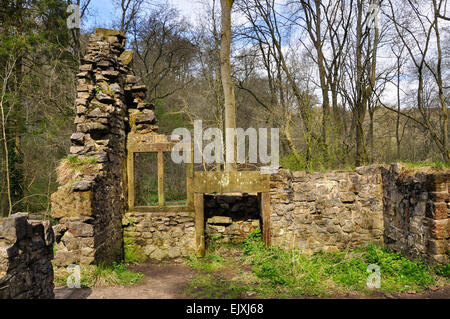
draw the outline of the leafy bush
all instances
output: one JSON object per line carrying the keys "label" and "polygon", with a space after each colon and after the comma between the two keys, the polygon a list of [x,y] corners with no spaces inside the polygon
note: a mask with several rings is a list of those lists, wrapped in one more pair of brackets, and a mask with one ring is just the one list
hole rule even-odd
{"label": "leafy bush", "polygon": [[439,267],[436,270],[436,274],[440,275],[441,276],[448,278],[450,278],[450,264],[446,264],[446,265]]}

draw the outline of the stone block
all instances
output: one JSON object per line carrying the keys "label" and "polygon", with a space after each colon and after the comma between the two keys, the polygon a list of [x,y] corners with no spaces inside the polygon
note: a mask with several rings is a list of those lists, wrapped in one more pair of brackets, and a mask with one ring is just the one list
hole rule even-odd
{"label": "stone block", "polygon": [[231,217],[223,216],[214,216],[210,218],[208,218],[207,223],[210,224],[231,224],[232,222],[232,221]]}

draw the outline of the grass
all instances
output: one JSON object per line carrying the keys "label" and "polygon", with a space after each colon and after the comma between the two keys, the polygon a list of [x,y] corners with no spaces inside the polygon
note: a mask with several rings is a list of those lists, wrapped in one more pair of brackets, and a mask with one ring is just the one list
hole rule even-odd
{"label": "grass", "polygon": [[[135,284],[144,278],[144,274],[129,270],[124,263],[113,263],[111,266],[101,265],[80,266],[81,280],[81,287],[98,287],[122,285],[123,286]],[[69,275],[65,268],[59,268],[55,270],[55,277],[54,281],[57,286],[65,286]]]}
{"label": "grass", "polygon": [[438,161],[430,162],[426,161],[423,161],[419,162],[402,162],[407,168],[412,169],[416,169],[420,168],[429,167],[436,170],[440,170],[449,169],[450,167],[450,162],[444,162]]}
{"label": "grass", "polygon": [[126,263],[137,264],[144,262],[148,259],[142,247],[135,244],[135,239],[131,236],[127,235],[125,236],[124,237],[124,260]]}
{"label": "grass", "polygon": [[[298,250],[283,250],[279,248],[266,248],[261,240],[259,232],[253,232],[247,239],[241,247],[226,248],[222,247],[214,247],[215,250],[209,250],[203,259],[190,257],[187,264],[196,271],[197,275],[190,283],[185,292],[187,296],[199,298],[238,298],[254,296],[262,298],[286,298],[302,296],[333,296],[349,294],[357,294],[370,295],[377,292],[390,293],[398,293],[414,290],[418,292],[425,291],[432,287],[450,284],[449,272],[450,266],[446,265],[436,268],[428,266],[421,262],[409,260],[399,253],[391,252],[384,248],[373,244],[363,248],[346,251],[328,252],[319,251],[311,256],[302,253]],[[369,276],[368,267],[371,263],[380,266],[381,276],[381,287],[377,289],[369,289],[366,283]]]}
{"label": "grass", "polygon": [[87,156],[73,156],[69,155],[61,160],[57,168],[57,179],[59,184],[63,185],[78,178],[82,175],[92,173],[95,169],[97,162],[95,158]]}

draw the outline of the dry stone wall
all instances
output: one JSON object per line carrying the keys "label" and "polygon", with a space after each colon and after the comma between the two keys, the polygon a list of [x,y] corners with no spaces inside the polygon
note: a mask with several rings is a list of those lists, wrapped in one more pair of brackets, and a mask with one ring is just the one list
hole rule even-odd
{"label": "dry stone wall", "polygon": [[450,171],[408,170],[400,164],[391,165],[372,165],[358,168],[354,171],[334,171],[323,173],[290,172],[286,170],[279,170],[277,174],[271,175],[271,236],[273,245],[285,248],[296,247],[310,253],[321,249],[327,251],[364,246],[370,243],[382,243],[389,248],[399,251],[412,258],[419,258],[429,263],[449,263],[450,211],[449,197],[450,181]]}
{"label": "dry stone wall", "polygon": [[147,259],[158,261],[169,259],[176,261],[185,256],[195,253],[195,235],[194,212],[147,212],[143,213],[133,212],[127,212],[123,218],[124,234],[124,238],[125,244],[139,246]]}
{"label": "dry stone wall", "polygon": [[449,201],[450,177],[450,172],[420,172],[408,170],[397,164],[382,170],[383,182],[384,228],[385,245],[393,250],[400,251],[412,258],[419,258],[432,263],[442,263],[449,262],[450,246],[450,225],[449,221],[450,211]]}
{"label": "dry stone wall", "polygon": [[312,252],[318,250],[330,251],[341,249],[358,247],[370,242],[383,243],[383,215],[381,174],[379,166],[368,166],[359,168],[354,171],[333,171],[325,173],[316,172],[312,174],[308,174],[302,171],[292,173],[287,170],[282,170],[271,176],[271,221],[272,245],[287,248],[300,248],[305,252]]}
{"label": "dry stone wall", "polygon": [[29,221],[27,213],[16,213],[7,218],[0,218],[0,299],[27,299],[36,298],[45,299],[54,298],[53,270],[51,262],[53,255],[54,234],[49,221],[40,222],[38,221]]}

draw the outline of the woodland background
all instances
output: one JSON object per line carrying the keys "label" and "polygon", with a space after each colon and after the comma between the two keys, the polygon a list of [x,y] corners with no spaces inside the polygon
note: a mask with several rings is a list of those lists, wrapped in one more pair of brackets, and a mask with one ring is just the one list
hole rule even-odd
{"label": "woodland background", "polygon": [[[441,167],[449,165],[449,134],[448,105],[450,98],[450,4],[445,0],[235,0],[232,9],[232,31],[231,66],[236,98],[236,125],[243,128],[276,127],[280,128],[280,145],[281,165],[294,170],[346,169],[370,163],[411,162],[430,161]],[[135,52],[133,66],[139,81],[148,87],[148,100],[154,104],[161,132],[169,134],[177,127],[191,127],[194,120],[202,118],[204,127],[224,127],[224,100],[220,72],[220,0],[202,0],[202,8],[195,23],[185,20],[179,11],[164,2],[148,0],[113,0],[116,10],[111,12],[112,22],[92,22],[96,15],[91,5],[97,0],[0,0],[0,216],[16,211],[49,212],[49,195],[57,189],[55,169],[60,161],[68,152],[75,114],[74,103],[78,64],[85,51],[88,35],[98,27],[121,29],[127,34],[127,47]],[[80,6],[82,30],[67,30],[67,5],[74,2]],[[377,29],[371,22],[375,5],[379,9]]]}

